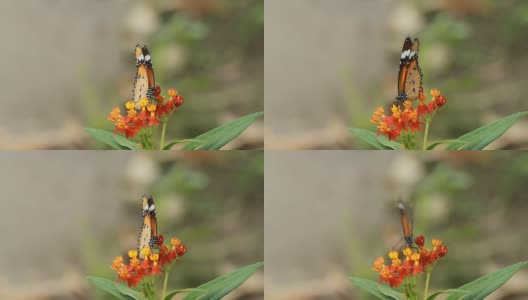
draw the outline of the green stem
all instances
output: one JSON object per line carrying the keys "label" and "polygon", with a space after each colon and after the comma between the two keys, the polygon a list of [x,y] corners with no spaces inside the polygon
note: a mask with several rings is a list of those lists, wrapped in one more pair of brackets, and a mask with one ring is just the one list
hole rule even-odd
{"label": "green stem", "polygon": [[145,280],[142,284],[143,293],[146,299],[151,300],[152,298],[150,285],[148,281],[149,280]]}
{"label": "green stem", "polygon": [[404,132],[406,133],[403,133],[403,137],[405,148],[405,150],[415,150],[415,143],[414,143],[412,134],[408,132]]}
{"label": "green stem", "polygon": [[160,145],[160,150],[163,150],[165,137],[166,131],[166,129],[167,125],[175,111],[174,109],[165,119],[166,120],[162,121],[162,129]]}
{"label": "green stem", "polygon": [[426,122],[426,124],[424,132],[423,149],[421,150],[426,150],[427,147],[428,137],[430,122]]}
{"label": "green stem", "polygon": [[151,298],[152,300],[156,300],[156,296],[154,284],[154,280],[152,277],[151,280],[149,282],[150,290],[151,294]]}
{"label": "green stem", "polygon": [[164,146],[166,130],[167,124],[169,122],[163,122],[161,135],[160,146],[160,150],[163,150]]}
{"label": "green stem", "polygon": [[426,300],[428,297],[428,290],[429,284],[431,273],[429,270],[426,275],[426,279],[424,293],[424,298],[422,299]]}
{"label": "green stem", "polygon": [[168,281],[168,277],[170,272],[169,270],[166,270],[164,280],[162,293],[162,297],[161,299],[163,300],[165,298],[167,285]]}
{"label": "green stem", "polygon": [[426,150],[427,146],[428,137],[429,127],[432,122],[433,119],[436,112],[436,109],[427,120],[426,118],[426,125],[424,133],[423,150]]}

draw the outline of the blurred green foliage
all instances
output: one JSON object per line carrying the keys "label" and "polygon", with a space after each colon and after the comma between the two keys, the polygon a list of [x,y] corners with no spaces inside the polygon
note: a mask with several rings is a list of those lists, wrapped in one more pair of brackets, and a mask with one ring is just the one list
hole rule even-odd
{"label": "blurred green foliage", "polygon": [[[165,1],[148,2],[156,10],[161,26],[150,38],[150,42],[145,42],[151,52],[156,78],[156,84],[161,86],[163,96],[169,88],[176,88],[184,98],[184,103],[175,114],[167,129],[169,140],[177,139],[192,138],[225,123],[228,118],[232,119],[263,110],[264,8],[264,2],[260,0],[230,1],[221,0],[213,2],[217,9],[205,10],[199,14],[184,10],[167,10]],[[101,90],[94,94],[93,88],[85,87],[83,94],[86,106],[87,127],[93,127],[109,130],[113,129],[112,123],[106,120],[110,107],[106,99],[103,104],[92,99],[115,98],[115,81],[108,94]],[[112,105],[124,105],[126,98],[116,101],[110,101]],[[99,148],[103,148],[101,144],[95,144]]]}
{"label": "blurred green foliage", "polygon": [[526,51],[518,51],[528,45],[523,35],[528,28],[528,6],[522,1],[484,1],[481,5],[487,6],[489,11],[473,14],[463,17],[455,17],[447,11],[436,11],[420,34],[424,51],[436,44],[441,44],[448,48],[451,59],[447,67],[436,73],[429,71],[428,61],[423,61],[425,86],[439,88],[448,99],[448,103],[435,119],[434,124],[442,124],[432,126],[432,134],[437,138],[452,138],[485,124],[483,114],[491,112],[503,117],[526,108],[519,96],[527,90],[523,83],[528,79],[526,72],[518,73],[516,65],[528,63]]}
{"label": "blurred green foliage", "polygon": [[[177,125],[169,128],[169,135],[186,138],[193,137],[220,125],[220,120],[227,112],[240,116],[263,110],[263,40],[264,34],[263,13],[263,0],[250,0],[248,1],[218,1],[222,7],[222,14],[205,15],[199,18],[179,13],[171,14],[163,17],[163,24],[160,31],[152,37],[152,46],[158,57],[163,57],[163,50],[175,45],[183,48],[185,61],[182,68],[176,71],[164,70],[163,62],[158,62],[156,67],[160,86],[168,88],[173,87],[180,91],[186,101],[177,115]],[[240,68],[234,71],[224,70],[232,64]],[[232,80],[225,76],[237,78]]]}
{"label": "blurred green foliage", "polygon": [[[435,116],[430,129],[430,142],[453,139],[490,122],[490,116],[497,119],[528,109],[523,95],[528,92],[528,88],[525,83],[528,79],[528,74],[525,70],[528,63],[528,42],[525,37],[528,26],[528,4],[523,0],[503,1],[489,1],[485,0],[462,4],[445,2],[443,7],[433,8],[424,1],[414,2],[426,23],[413,35],[420,37],[420,65],[423,71],[424,89],[429,98],[429,90],[436,87],[447,97],[447,103]],[[351,100],[351,117],[354,121],[353,127],[373,128],[365,114],[370,117],[373,105],[366,101],[365,107],[360,107],[357,100]],[[380,98],[379,81],[376,86],[356,87],[362,90],[374,91],[374,94],[361,94],[354,91],[350,92],[351,99],[372,98]],[[456,10],[462,7],[468,9],[462,12]],[[380,100],[375,100],[378,105],[384,105]]]}
{"label": "blurred green foliage", "polygon": [[[437,160],[427,163],[427,174],[418,186],[416,225],[427,238],[441,238],[450,250],[448,256],[438,267],[433,276],[433,287],[455,287],[485,274],[487,264],[507,265],[515,263],[526,258],[521,250],[528,241],[528,233],[525,225],[519,226],[523,219],[521,212],[527,209],[523,196],[527,192],[525,183],[528,173],[528,154],[521,152],[501,152],[477,154],[470,158],[470,152],[466,152],[467,157],[462,161],[458,161],[456,156],[451,160]],[[437,212],[431,210],[431,203],[438,202],[438,196],[447,201],[447,214],[438,220],[433,217]]]}
{"label": "blurred green foliage", "polygon": [[[226,272],[226,267],[233,266],[238,267],[263,260],[264,235],[263,228],[263,151],[236,151],[224,152],[220,155],[205,150],[196,155],[191,154],[185,159],[167,159],[167,157],[151,156],[157,163],[161,173],[147,193],[152,194],[157,208],[158,230],[167,239],[178,236],[186,246],[188,250],[184,257],[173,269],[170,275],[169,286],[176,288],[195,287]],[[114,256],[125,255],[128,249],[119,249],[124,237],[118,236],[120,230],[112,231],[105,237],[86,241],[83,263],[89,268],[86,273],[111,279],[117,277],[109,267]],[[128,202],[126,209],[128,217],[122,222],[128,222],[127,227],[140,221],[138,201]],[[96,292],[97,299],[111,299],[102,293]]]}
{"label": "blurred green foliage", "polygon": [[[528,176],[528,153],[521,151],[500,151],[486,152],[465,151],[447,153],[443,155],[427,155],[424,153],[417,156],[426,173],[416,186],[415,195],[414,236],[424,235],[429,246],[432,238],[440,238],[449,250],[447,256],[436,266],[431,278],[431,287],[438,289],[454,288],[488,273],[495,267],[504,267],[526,259],[528,251],[528,227],[526,223],[526,213],[528,206],[524,196],[528,193],[526,183]],[[354,253],[351,258],[357,267],[352,275],[375,280],[375,274],[370,268],[372,262],[360,262],[374,250],[380,257],[389,250],[379,239],[379,235],[374,235],[371,239],[351,245],[355,248],[370,252]],[[375,299],[368,295],[361,293],[361,299]],[[398,221],[396,216],[388,222]],[[381,226],[393,226],[389,224]]]}

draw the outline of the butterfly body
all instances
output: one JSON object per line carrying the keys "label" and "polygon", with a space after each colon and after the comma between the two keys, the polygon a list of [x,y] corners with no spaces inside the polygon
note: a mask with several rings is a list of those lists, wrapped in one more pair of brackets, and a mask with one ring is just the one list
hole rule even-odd
{"label": "butterfly body", "polygon": [[138,44],[135,49],[136,65],[136,74],[133,91],[132,98],[135,104],[135,107],[138,111],[141,107],[139,101],[146,98],[151,102],[155,101],[155,96],[154,96],[156,88],[153,68],[150,54],[146,46],[140,47]]}
{"label": "butterfly body", "polygon": [[138,250],[140,259],[145,257],[141,254],[141,250],[145,248],[156,248],[158,240],[157,225],[156,213],[153,198],[150,196],[143,195],[142,200],[142,215],[143,221],[140,232],[138,240]]}
{"label": "butterfly body", "polygon": [[419,41],[416,37],[413,42],[408,36],[404,42],[400,58],[400,63],[398,77],[398,93],[393,104],[402,105],[407,100],[413,100],[417,99],[422,85],[422,79],[423,75],[418,63]]}
{"label": "butterfly body", "polygon": [[405,246],[411,248],[413,247],[414,240],[413,233],[413,211],[412,207],[410,208],[406,207],[403,203],[404,202],[399,202],[397,206],[399,210],[400,214],[400,219],[404,235]]}

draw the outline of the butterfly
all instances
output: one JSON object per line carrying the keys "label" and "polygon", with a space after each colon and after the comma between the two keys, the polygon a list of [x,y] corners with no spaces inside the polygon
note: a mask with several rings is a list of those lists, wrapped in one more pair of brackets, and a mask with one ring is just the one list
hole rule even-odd
{"label": "butterfly", "polygon": [[400,219],[404,235],[405,247],[412,248],[414,241],[413,233],[414,221],[414,206],[406,206],[402,201],[398,201],[397,207],[400,213]]}
{"label": "butterfly", "polygon": [[419,41],[416,37],[412,43],[410,37],[406,37],[402,48],[398,77],[398,94],[395,98],[394,105],[400,106],[407,100],[413,100],[417,99],[421,88],[422,88],[422,79],[423,75],[418,63]]}
{"label": "butterfly", "polygon": [[135,48],[136,68],[136,78],[135,76],[132,98],[133,102],[134,100],[136,110],[142,109],[140,105],[139,106],[139,101],[146,98],[150,101],[154,101],[154,96],[156,88],[153,68],[150,54],[146,46],[139,47],[139,43]]}
{"label": "butterfly", "polygon": [[143,195],[142,200],[142,215],[143,221],[140,232],[138,240],[138,250],[140,259],[145,257],[141,254],[141,250],[145,248],[156,248],[158,243],[157,224],[156,214],[154,202],[152,197],[150,196]]}

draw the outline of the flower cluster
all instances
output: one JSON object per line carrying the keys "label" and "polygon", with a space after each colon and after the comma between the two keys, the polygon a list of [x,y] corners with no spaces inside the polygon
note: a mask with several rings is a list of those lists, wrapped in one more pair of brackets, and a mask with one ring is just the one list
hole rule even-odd
{"label": "flower cluster", "polygon": [[[141,255],[138,257],[138,250],[131,250],[128,252],[129,258],[129,263],[128,265],[124,263],[123,257],[119,256],[115,258],[112,264],[112,269],[116,271],[118,276],[117,282],[122,281],[127,283],[129,287],[132,286],[136,286],[145,276],[152,276],[164,272],[166,266],[170,265],[176,261],[177,259],[185,254],[186,248],[179,239],[173,238],[171,240],[171,249],[163,243],[164,239],[161,234],[158,239],[158,251],[157,253],[153,251],[148,247],[141,249]],[[138,258],[143,257],[143,259]]]}
{"label": "flower cluster", "polygon": [[426,104],[426,97],[423,92],[423,88],[420,88],[418,99],[418,105],[413,108],[413,101],[408,100],[399,105],[395,104],[392,105],[390,115],[385,115],[383,107],[378,107],[375,111],[370,121],[378,126],[377,136],[381,134],[386,136],[391,140],[395,140],[404,132],[413,132],[422,130],[422,125],[426,122],[430,122],[433,116],[439,108],[443,106],[446,102],[445,96],[441,95],[439,90],[433,88],[430,92],[432,99]]}
{"label": "flower cluster", "polygon": [[399,253],[396,251],[391,251],[388,255],[391,261],[389,266],[385,265],[383,257],[379,257],[374,263],[372,269],[377,272],[379,272],[379,277],[378,284],[383,281],[387,283],[392,287],[398,287],[408,277],[423,273],[428,266],[433,267],[439,259],[447,254],[448,250],[446,246],[442,245],[441,241],[437,239],[433,239],[432,242],[433,248],[430,250],[424,247],[425,239],[423,236],[418,236],[415,240],[416,245],[419,247],[418,251],[408,247],[403,250],[403,256],[405,256],[403,262],[399,257]]}
{"label": "flower cluster", "polygon": [[133,101],[128,101],[125,106],[127,111],[127,115],[121,115],[121,111],[119,107],[114,107],[107,119],[115,123],[114,133],[121,132],[128,138],[132,138],[143,128],[154,126],[159,124],[159,119],[165,115],[170,115],[174,109],[182,105],[184,101],[183,97],[179,95],[175,89],[169,89],[168,92],[169,100],[165,102],[165,97],[161,95],[161,88],[157,85],[154,93],[155,101],[150,102],[147,98],[141,99],[137,104]]}

